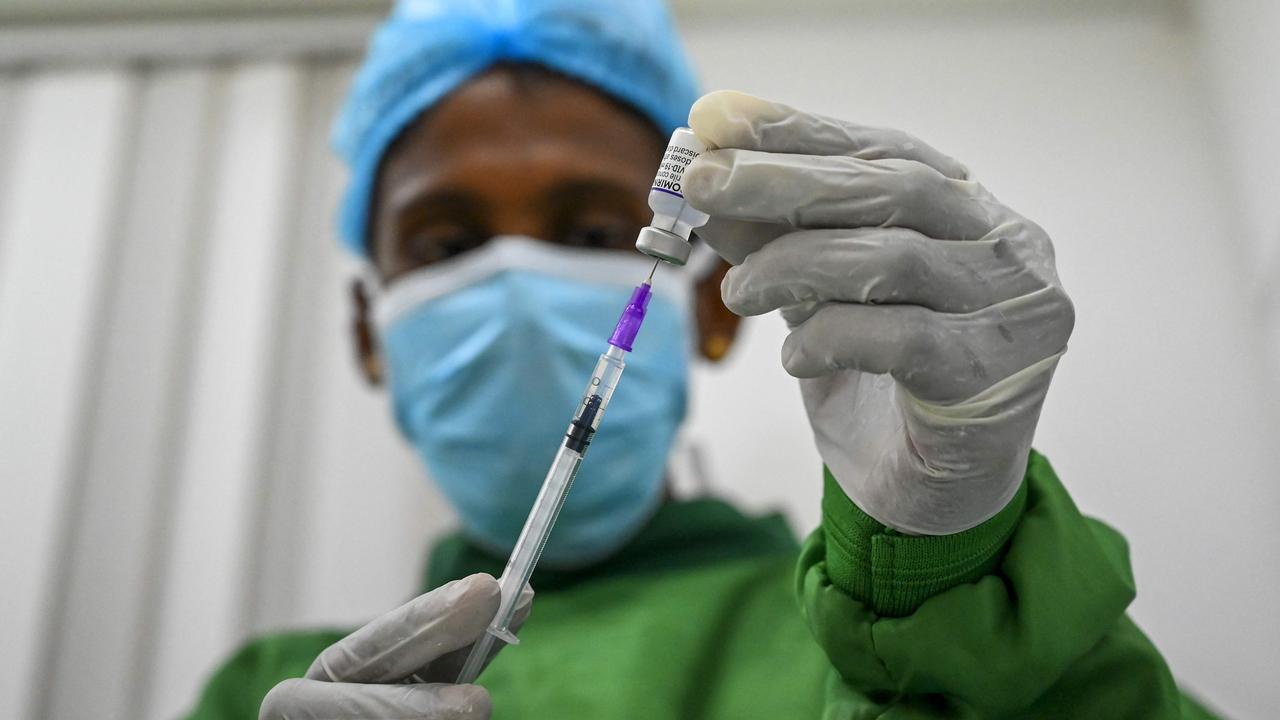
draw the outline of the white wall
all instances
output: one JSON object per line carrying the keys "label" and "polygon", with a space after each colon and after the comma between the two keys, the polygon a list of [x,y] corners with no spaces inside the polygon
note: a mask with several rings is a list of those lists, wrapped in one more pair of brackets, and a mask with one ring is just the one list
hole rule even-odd
{"label": "white wall", "polygon": [[1280,4],[1269,0],[1233,0],[1226,2],[1196,2],[1192,7],[1198,29],[1197,46],[1208,88],[1200,101],[1213,122],[1214,150],[1227,156],[1234,170],[1228,186],[1241,208],[1241,221],[1254,261],[1266,264],[1273,272],[1280,261],[1280,161],[1280,86],[1280,43],[1276,43],[1276,32],[1280,25]]}
{"label": "white wall", "polygon": [[[330,217],[342,175],[324,147],[326,125],[351,70],[348,63],[291,58],[262,61],[0,67],[0,578],[0,638],[0,717],[171,717],[190,703],[206,671],[246,635],[286,625],[353,624],[403,600],[417,585],[425,541],[450,525],[450,514],[396,436],[380,396],[361,386],[351,367],[342,284],[350,269],[331,240]],[[857,13],[813,12],[688,13],[684,30],[708,87],[733,87],[864,122],[901,126],[966,162],[994,193],[1047,228],[1057,241],[1062,278],[1078,304],[1078,325],[1037,438],[1084,509],[1117,524],[1131,541],[1140,590],[1133,614],[1165,652],[1180,679],[1236,717],[1264,717],[1280,700],[1271,669],[1280,664],[1280,628],[1267,602],[1280,591],[1280,492],[1268,473],[1266,447],[1278,429],[1277,355],[1257,340],[1271,329],[1267,293],[1280,231],[1268,190],[1276,167],[1249,152],[1277,144],[1276,123],[1261,124],[1248,99],[1266,77],[1231,42],[1266,43],[1243,2],[1187,16],[1158,2],[1093,14],[998,3],[974,13],[862,2]],[[793,383],[778,367],[781,322],[768,318],[746,323],[741,344],[723,367],[698,369],[689,438],[705,455],[715,489],[754,509],[784,507],[797,531],[817,523],[820,467]],[[212,39],[205,48],[236,48],[236,38]],[[73,693],[51,678],[76,677]]]}
{"label": "white wall", "polygon": [[1212,120],[1210,146],[1228,161],[1233,171],[1224,182],[1239,218],[1246,262],[1258,268],[1250,279],[1250,290],[1257,293],[1265,305],[1267,333],[1259,335],[1259,341],[1269,343],[1272,357],[1278,362],[1272,373],[1280,377],[1280,285],[1274,281],[1280,273],[1280,130],[1280,43],[1276,39],[1280,21],[1280,4],[1271,0],[1231,0],[1227,2],[1202,0],[1191,5],[1198,30],[1196,38],[1201,71],[1206,88],[1201,105]]}

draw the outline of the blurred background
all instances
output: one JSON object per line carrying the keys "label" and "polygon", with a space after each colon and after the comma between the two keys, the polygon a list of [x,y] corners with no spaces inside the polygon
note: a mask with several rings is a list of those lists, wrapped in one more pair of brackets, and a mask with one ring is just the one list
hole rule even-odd
{"label": "blurred background", "polygon": [[[353,626],[405,600],[418,588],[427,542],[452,525],[448,510],[394,430],[382,397],[358,381],[349,347],[345,286],[356,264],[337,250],[332,221],[343,172],[326,148],[328,124],[384,2],[308,0],[0,0],[0,647],[0,718],[172,718],[189,707],[211,668],[253,633],[286,627]],[[1140,593],[1131,613],[1165,653],[1179,681],[1234,718],[1272,717],[1279,704],[1280,487],[1271,454],[1280,432],[1280,30],[1280,4],[1268,0],[1098,1],[684,0],[674,8],[707,88],[735,88],[844,118],[907,129],[959,159],[997,196],[1047,228],[1057,244],[1061,277],[1078,305],[1077,330],[1046,407],[1037,439],[1084,510],[1120,527],[1130,540]],[[719,492],[757,511],[782,510],[798,533],[817,523],[820,467],[795,386],[777,362],[784,326],[773,316],[747,322],[739,346],[722,366],[697,368],[692,419],[672,470],[682,493]]]}

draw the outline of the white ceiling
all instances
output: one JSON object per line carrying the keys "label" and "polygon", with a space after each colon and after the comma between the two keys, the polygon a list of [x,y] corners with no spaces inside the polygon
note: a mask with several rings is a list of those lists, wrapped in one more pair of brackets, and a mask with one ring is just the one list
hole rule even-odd
{"label": "white ceiling", "polygon": [[[392,0],[0,0],[0,24],[78,23],[106,21],[185,19],[208,17],[225,19],[267,15],[322,16],[380,13],[390,6]],[[961,9],[965,8],[1003,6],[1007,9],[1098,11],[1132,10],[1138,7],[1166,6],[1175,0],[816,0],[787,0],[786,11],[805,10],[847,11],[853,6],[877,6],[916,10]],[[780,9],[776,0],[668,0],[678,15],[715,15],[729,17],[737,13],[767,11],[776,12]]]}
{"label": "white ceiling", "polygon": [[[374,26],[390,5],[392,0],[0,0],[0,70],[52,64],[83,66],[115,62],[179,61],[262,58],[296,56],[353,57],[362,51]],[[799,13],[847,16],[865,14],[970,14],[1079,16],[1116,15],[1170,11],[1184,0],[789,0],[783,5],[774,0],[668,0],[681,23],[718,23],[748,16],[792,17]]]}
{"label": "white ceiling", "polygon": [[390,0],[0,0],[0,22],[76,22],[94,20],[119,20],[181,18],[200,16],[224,17],[272,14],[332,14],[346,11],[355,12],[381,11],[390,5]]}

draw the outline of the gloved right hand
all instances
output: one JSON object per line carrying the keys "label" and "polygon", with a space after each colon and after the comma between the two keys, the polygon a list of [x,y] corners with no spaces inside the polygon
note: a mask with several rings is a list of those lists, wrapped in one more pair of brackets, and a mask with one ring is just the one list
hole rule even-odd
{"label": "gloved right hand", "polygon": [[1074,310],[1056,272],[1052,242],[1044,230],[994,197],[959,163],[908,134],[824,117],[739,93],[720,91],[703,96],[690,111],[690,127],[714,148],[693,160],[682,179],[689,203],[711,216],[698,235],[734,266],[723,279],[722,294],[726,307],[743,316],[780,310],[791,331],[781,350],[784,368],[798,379],[820,455],[849,499],[880,523],[905,533],[930,536],[959,533],[986,521],[1006,506],[1021,485],[1040,410],[1074,324]]}
{"label": "gloved right hand", "polygon": [[[280,682],[266,695],[260,709],[260,720],[336,720],[412,718],[420,720],[487,720],[491,710],[489,694],[481,685],[452,685],[473,645],[497,612],[500,598],[498,582],[488,574],[476,574],[449,583],[420,596],[373,621],[322,651],[304,676]],[[517,608],[512,628],[518,628],[528,616],[533,593],[527,585]]]}

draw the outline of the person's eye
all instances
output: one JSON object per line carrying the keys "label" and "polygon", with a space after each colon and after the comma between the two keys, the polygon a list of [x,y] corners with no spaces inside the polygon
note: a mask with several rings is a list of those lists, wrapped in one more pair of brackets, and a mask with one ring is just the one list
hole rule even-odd
{"label": "person's eye", "polygon": [[401,244],[401,250],[405,260],[416,266],[420,266],[442,261],[455,257],[480,246],[488,239],[487,234],[464,228],[434,228],[419,230],[406,235]]}
{"label": "person's eye", "polygon": [[634,223],[608,219],[597,219],[573,223],[561,233],[560,243],[572,247],[604,249],[626,249],[634,243],[639,227]]}

